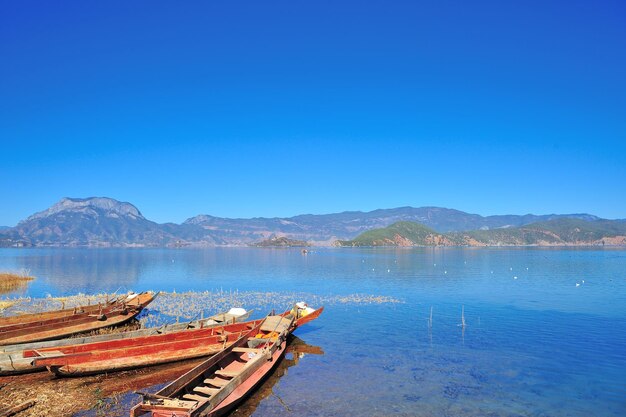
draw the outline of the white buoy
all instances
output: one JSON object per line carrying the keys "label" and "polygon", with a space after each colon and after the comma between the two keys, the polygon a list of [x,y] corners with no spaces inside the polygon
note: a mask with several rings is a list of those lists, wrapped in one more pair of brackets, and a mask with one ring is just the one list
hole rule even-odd
{"label": "white buoy", "polygon": [[516,276],[514,276],[513,279],[517,280],[518,277]]}

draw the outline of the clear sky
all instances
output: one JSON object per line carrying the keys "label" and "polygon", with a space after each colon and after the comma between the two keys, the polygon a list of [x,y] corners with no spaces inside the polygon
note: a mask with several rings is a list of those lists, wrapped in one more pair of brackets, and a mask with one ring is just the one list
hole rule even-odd
{"label": "clear sky", "polygon": [[163,1],[39,2],[6,0],[0,5],[0,225],[11,225],[65,197],[107,196],[134,203],[146,217],[159,222],[180,222],[199,213],[231,217],[277,216],[424,205],[443,206],[485,215],[587,212],[610,218],[626,218],[626,1],[405,1],[167,2]]}

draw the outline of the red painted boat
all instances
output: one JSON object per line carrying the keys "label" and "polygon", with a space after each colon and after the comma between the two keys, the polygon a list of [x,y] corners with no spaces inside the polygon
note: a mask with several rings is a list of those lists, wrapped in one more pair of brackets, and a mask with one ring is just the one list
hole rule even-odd
{"label": "red painted boat", "polygon": [[[213,355],[233,343],[246,332],[258,325],[262,320],[255,321],[236,323],[217,327],[189,329],[138,337],[124,338],[65,346],[52,346],[33,349],[26,349],[22,351],[23,358],[32,360],[32,367],[46,367],[51,372],[59,376],[78,376],[123,370]],[[316,310],[309,309],[310,313],[296,307],[294,310],[283,312],[281,316],[293,315],[300,316],[294,323],[294,328],[317,318],[323,312],[323,307]]]}
{"label": "red painted boat", "polygon": [[178,417],[221,416],[227,413],[248,395],[270,372],[274,368],[285,351],[288,336],[295,328],[316,318],[321,314],[323,308],[306,310],[296,307],[292,310],[276,316],[269,316],[261,323],[229,347],[199,365],[154,394],[143,394],[143,399],[141,403],[132,408],[130,415],[136,417],[148,414],[152,417]]}
{"label": "red painted boat", "polygon": [[136,368],[212,355],[229,346],[253,328],[260,324],[262,320],[238,323],[221,326],[196,329],[191,329],[147,336],[68,346],[51,347],[40,349],[26,350],[22,352],[25,358],[32,358],[34,366],[39,367],[44,366],[58,376],[78,376]]}
{"label": "red painted boat", "polygon": [[[0,375],[8,375],[41,370],[46,370],[46,366],[34,366],[32,357],[24,357],[24,351],[36,351],[49,356],[49,351],[59,351],[64,352],[62,348],[89,344],[92,351],[94,347],[107,348],[108,344],[96,344],[96,342],[109,342],[126,339],[133,339],[141,337],[206,328],[246,321],[253,312],[239,308],[235,308],[206,318],[186,323],[180,323],[170,324],[154,328],[145,328],[137,330],[76,338],[19,344],[0,347]],[[90,347],[84,350],[89,351]]]}
{"label": "red painted boat", "polygon": [[130,417],[137,417],[149,413],[151,417],[181,417],[220,416],[227,412],[261,381],[263,377],[277,364],[286,347],[286,338],[294,329],[294,316],[290,314],[286,316],[269,316],[231,346],[191,370],[155,394],[144,394],[143,401],[131,410]]}
{"label": "red painted boat", "polygon": [[139,314],[143,308],[156,298],[157,294],[150,292],[146,292],[123,297],[112,302],[95,306],[89,306],[30,315],[24,315],[24,321],[16,322],[14,317],[6,318],[4,324],[0,329],[0,345],[5,345],[63,338],[70,335],[94,330],[121,324],[130,320]]}

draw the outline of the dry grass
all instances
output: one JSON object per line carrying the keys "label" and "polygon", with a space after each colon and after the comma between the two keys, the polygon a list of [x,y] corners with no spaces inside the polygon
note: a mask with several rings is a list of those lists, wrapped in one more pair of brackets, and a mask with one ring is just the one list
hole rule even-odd
{"label": "dry grass", "polygon": [[0,300],[0,311],[1,311],[10,307],[11,307],[18,302],[16,301],[12,301]]}
{"label": "dry grass", "polygon": [[26,286],[28,282],[34,279],[26,269],[17,273],[11,272],[0,272],[0,294],[10,292],[22,288]]}

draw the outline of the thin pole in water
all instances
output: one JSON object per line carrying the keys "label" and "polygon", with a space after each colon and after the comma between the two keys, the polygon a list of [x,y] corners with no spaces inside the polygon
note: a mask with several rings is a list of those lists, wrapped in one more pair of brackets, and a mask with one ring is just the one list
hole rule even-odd
{"label": "thin pole in water", "polygon": [[430,309],[429,324],[429,328],[432,328],[433,309],[432,305]]}
{"label": "thin pole in water", "polygon": [[464,304],[462,307],[462,320],[461,325],[464,329],[466,326],[466,324],[464,316]]}

